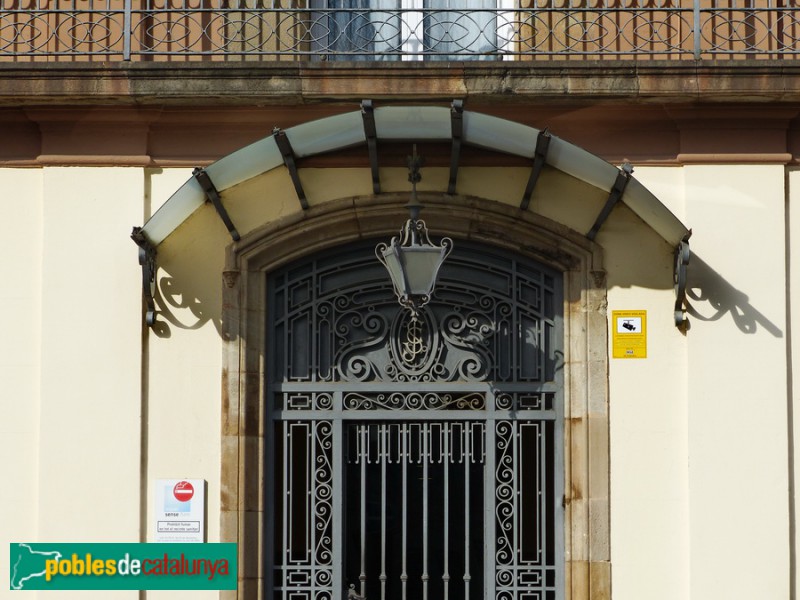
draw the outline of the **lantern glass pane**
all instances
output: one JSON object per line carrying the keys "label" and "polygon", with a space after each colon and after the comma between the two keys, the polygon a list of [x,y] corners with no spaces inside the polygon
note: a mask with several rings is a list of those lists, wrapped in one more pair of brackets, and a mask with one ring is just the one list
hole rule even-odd
{"label": "lantern glass pane", "polygon": [[442,249],[434,247],[411,247],[401,249],[405,263],[405,267],[411,295],[417,296],[430,295],[434,286],[437,274],[442,261]]}
{"label": "lantern glass pane", "polygon": [[391,245],[383,251],[383,256],[387,270],[391,278],[396,294],[400,296],[408,296],[408,291],[405,287],[405,281],[403,271],[403,267],[400,254],[396,250],[397,246]]}

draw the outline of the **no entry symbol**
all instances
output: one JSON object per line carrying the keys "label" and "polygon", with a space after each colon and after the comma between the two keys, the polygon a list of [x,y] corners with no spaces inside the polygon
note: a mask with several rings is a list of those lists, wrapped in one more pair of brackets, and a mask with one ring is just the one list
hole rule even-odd
{"label": "no entry symbol", "polygon": [[174,486],[173,490],[173,494],[176,499],[180,502],[185,502],[190,501],[194,494],[194,489],[191,483],[187,481],[180,481]]}

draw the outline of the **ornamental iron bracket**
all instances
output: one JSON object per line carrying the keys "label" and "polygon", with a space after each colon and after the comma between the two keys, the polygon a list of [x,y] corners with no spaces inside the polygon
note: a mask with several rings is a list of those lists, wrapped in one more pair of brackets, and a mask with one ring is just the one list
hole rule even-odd
{"label": "ornamental iron bracket", "polygon": [[156,278],[157,265],[156,260],[157,253],[156,249],[144,234],[141,227],[134,227],[131,236],[133,240],[139,247],[139,263],[142,268],[142,275],[143,297],[146,305],[145,322],[149,327],[153,327],[156,321],[156,315],[154,297]]}
{"label": "ornamental iron bracket", "polygon": [[527,210],[529,206],[531,197],[545,164],[550,142],[552,137],[547,128],[538,133],[535,151],[533,167],[520,205],[520,210]]}
{"label": "ornamental iron bracket", "polygon": [[690,246],[688,241],[692,234],[691,229],[688,234],[684,237],[675,249],[674,278],[674,286],[676,298],[674,309],[674,318],[676,327],[685,333],[688,328],[688,320],[686,314],[687,269],[691,256]]}
{"label": "ornamental iron bracket", "polygon": [[614,207],[622,197],[633,172],[633,168],[627,161],[618,172],[615,182],[610,191],[608,199],[605,205],[599,214],[594,224],[591,229],[585,236],[590,240],[594,240],[600,229],[609,216]]}
{"label": "ornamental iron bracket", "polygon": [[240,241],[240,236],[222,203],[220,195],[214,184],[205,169],[198,167],[193,170],[193,175],[200,185],[204,192],[208,202],[210,200],[234,241]]}
{"label": "ornamental iron bracket", "polygon": [[303,210],[307,210],[309,207],[303,187],[299,177],[299,173],[297,168],[295,155],[289,139],[284,131],[276,127],[273,131],[273,135],[277,146],[282,156],[284,164],[288,170],[299,201]]}

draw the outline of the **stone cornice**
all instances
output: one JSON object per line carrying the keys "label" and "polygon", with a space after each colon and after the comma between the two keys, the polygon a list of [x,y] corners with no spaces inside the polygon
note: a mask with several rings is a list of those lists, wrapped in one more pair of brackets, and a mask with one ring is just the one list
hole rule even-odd
{"label": "stone cornice", "polygon": [[60,104],[85,105],[187,105],[197,106],[297,104],[312,102],[358,100],[367,96],[378,100],[432,101],[456,97],[510,103],[582,103],[603,101],[613,103],[800,102],[800,61],[783,60],[701,61],[610,61],[538,60],[506,62],[391,62],[367,65],[349,62],[256,62],[252,61],[208,62],[0,63],[0,106],[19,106]]}
{"label": "stone cornice", "polygon": [[[800,158],[800,61],[657,62],[605,61],[535,61],[491,63],[389,63],[368,67],[352,63],[0,63],[0,124],[4,142],[0,150],[0,166],[31,166],[81,164],[110,165],[195,166],[208,163],[270,134],[274,127],[286,127],[358,108],[362,98],[373,98],[378,106],[400,103],[435,103],[446,107],[453,98],[465,99],[465,107],[540,128],[548,127],[553,133],[612,162],[632,161],[635,165],[701,163],[797,163]],[[357,148],[331,156],[301,161],[301,166],[364,166],[368,155]],[[526,160],[465,148],[462,163],[471,166],[527,165]],[[424,149],[429,160],[449,165],[449,144]],[[396,154],[401,165],[408,150],[381,144],[381,156]]]}

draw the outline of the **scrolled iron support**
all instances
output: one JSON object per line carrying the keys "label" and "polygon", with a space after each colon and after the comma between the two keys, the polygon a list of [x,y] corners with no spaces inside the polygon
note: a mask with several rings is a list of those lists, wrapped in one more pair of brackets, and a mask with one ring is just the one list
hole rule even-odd
{"label": "scrolled iron support", "polygon": [[682,331],[686,330],[688,323],[685,306],[687,282],[687,269],[691,256],[690,246],[688,241],[691,235],[691,229],[689,232],[678,245],[675,250],[674,277],[674,286],[676,298],[674,308],[674,316],[675,326]]}
{"label": "scrolled iron support", "polygon": [[132,232],[131,237],[139,248],[139,263],[142,269],[142,280],[143,296],[146,305],[145,318],[145,322],[149,327],[153,327],[156,322],[156,314],[154,298],[156,279],[157,263],[156,261],[157,253],[156,249],[143,233],[141,227],[134,227]]}

